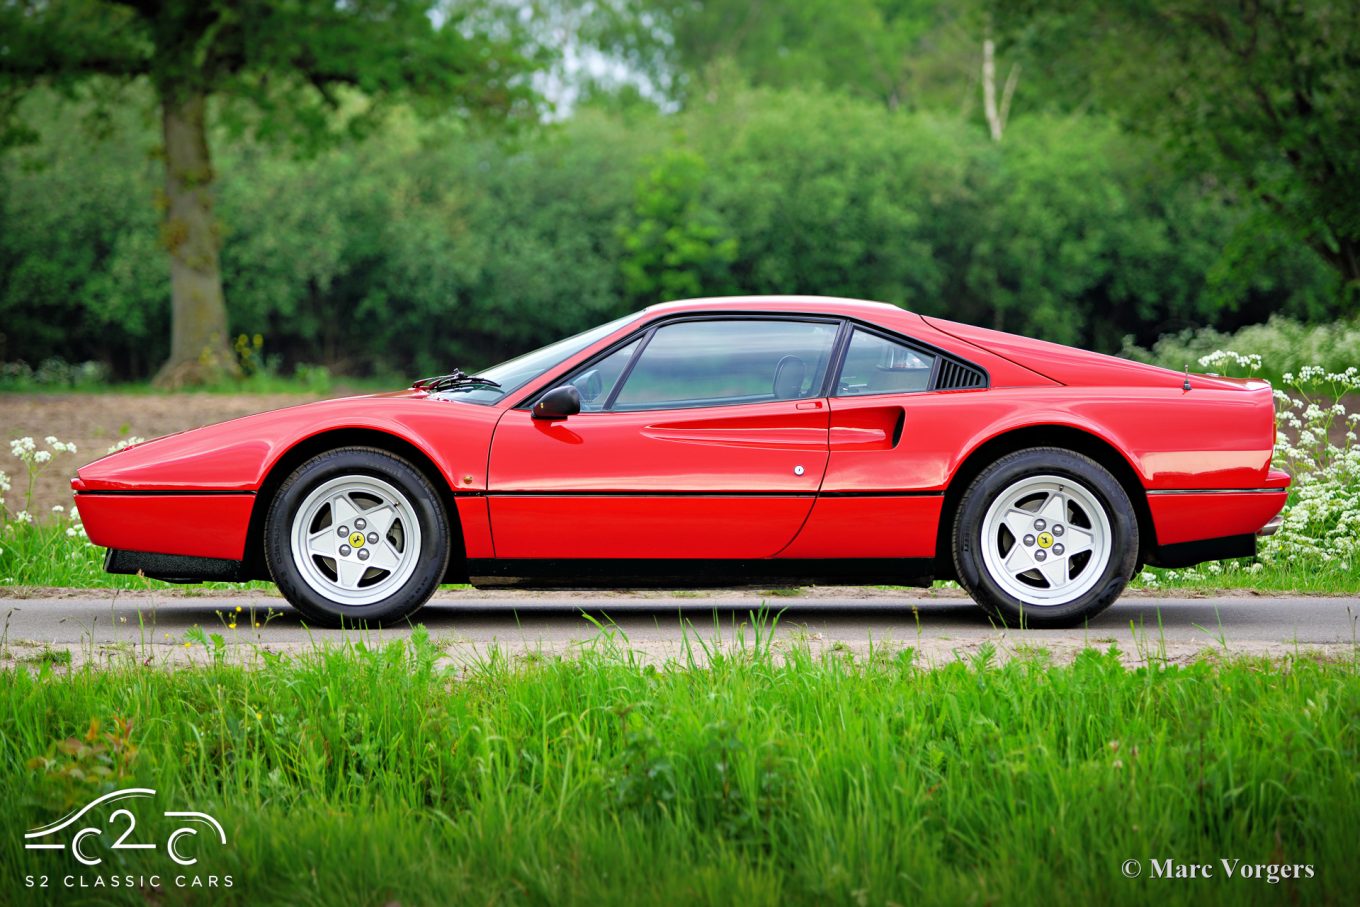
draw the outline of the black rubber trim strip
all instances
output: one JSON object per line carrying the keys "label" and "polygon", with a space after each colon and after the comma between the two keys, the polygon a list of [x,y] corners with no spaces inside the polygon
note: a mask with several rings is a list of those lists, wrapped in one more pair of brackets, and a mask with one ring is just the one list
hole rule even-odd
{"label": "black rubber trim strip", "polygon": [[817,498],[817,492],[747,491],[713,492],[700,492],[657,490],[627,491],[583,491],[490,491],[481,493],[487,497],[522,497],[555,498],[601,497],[616,498],[682,497],[705,498],[735,498],[758,497],[795,498]]}
{"label": "black rubber trim strip", "polygon": [[81,490],[74,492],[78,495],[103,496],[240,496],[244,495],[255,496],[258,492],[251,490],[224,490],[214,489],[192,490],[169,490],[159,489],[137,490],[113,489],[96,489],[94,490]]}
{"label": "black rubber trim strip", "polygon": [[105,559],[104,570],[112,574],[142,574],[147,577],[173,583],[195,583],[208,580],[221,581],[237,581],[243,579],[242,570],[243,562],[238,560],[129,551],[118,549],[108,549]]}
{"label": "black rubber trim strip", "polygon": [[647,490],[614,492],[602,491],[532,491],[476,492],[463,494],[494,497],[574,498],[578,497],[609,498],[687,497],[698,498],[746,498],[750,497],[799,498],[829,497],[836,498],[881,497],[941,497],[946,493],[942,491],[872,491],[794,492],[772,491],[689,492],[685,491]]}
{"label": "black rubber trim strip", "polygon": [[480,587],[571,588],[611,588],[662,587],[677,588],[768,587],[771,583],[808,584],[881,584],[926,586],[930,584],[936,564],[933,558],[902,559],[880,558],[846,559],[572,559],[499,559],[468,559],[467,572],[473,584]]}
{"label": "black rubber trim strip", "polygon": [[1274,487],[1270,488],[1188,489],[1148,490],[1147,495],[1176,495],[1207,494],[1288,493],[1288,487]]}
{"label": "black rubber trim strip", "polygon": [[945,491],[920,491],[898,490],[885,490],[883,491],[824,491],[819,493],[817,497],[828,498],[886,497],[944,497]]}

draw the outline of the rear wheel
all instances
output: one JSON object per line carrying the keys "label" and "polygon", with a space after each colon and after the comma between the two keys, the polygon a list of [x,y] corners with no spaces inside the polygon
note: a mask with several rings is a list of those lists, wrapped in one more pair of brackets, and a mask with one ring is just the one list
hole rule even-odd
{"label": "rear wheel", "polygon": [[1100,613],[1117,599],[1134,572],[1139,550],[1138,522],[1130,499],[1116,478],[1096,461],[1075,452],[1054,448],[1033,448],[1010,454],[987,467],[968,487],[957,511],[953,535],[953,555],[960,582],[981,607],[1011,626],[1050,627],[1073,626]]}
{"label": "rear wheel", "polygon": [[265,527],[265,550],[270,573],[288,601],[313,622],[322,624],[399,622],[414,612],[434,593],[447,566],[450,549],[449,524],[436,490],[419,470],[405,460],[381,449],[354,447],[328,451],[304,463],[283,484],[271,504]]}

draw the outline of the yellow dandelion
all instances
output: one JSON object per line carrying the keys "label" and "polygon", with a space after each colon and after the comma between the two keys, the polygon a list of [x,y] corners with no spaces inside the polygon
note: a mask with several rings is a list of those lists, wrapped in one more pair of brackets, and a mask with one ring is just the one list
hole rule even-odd
{"label": "yellow dandelion", "polygon": [[235,608],[235,612],[239,614],[242,610],[242,606],[236,606]]}
{"label": "yellow dandelion", "polygon": [[258,711],[254,714],[257,720],[262,720],[262,713]]}

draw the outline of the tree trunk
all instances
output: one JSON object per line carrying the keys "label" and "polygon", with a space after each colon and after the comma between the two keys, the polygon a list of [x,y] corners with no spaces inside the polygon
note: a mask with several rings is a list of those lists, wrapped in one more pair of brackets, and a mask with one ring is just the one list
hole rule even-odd
{"label": "tree trunk", "polygon": [[171,356],[155,377],[157,386],[173,388],[212,382],[227,377],[239,377],[240,371],[228,339],[226,313],[218,256],[219,235],[213,215],[212,189],[214,178],[205,128],[205,96],[198,94],[162,100],[166,184],[162,242],[171,257],[172,319]]}
{"label": "tree trunk", "polygon": [[988,27],[983,40],[982,85],[984,104],[984,112],[992,140],[999,143],[1002,139],[1019,73],[1019,64],[1012,65],[1004,87],[999,108],[997,102],[995,60],[995,45]]}

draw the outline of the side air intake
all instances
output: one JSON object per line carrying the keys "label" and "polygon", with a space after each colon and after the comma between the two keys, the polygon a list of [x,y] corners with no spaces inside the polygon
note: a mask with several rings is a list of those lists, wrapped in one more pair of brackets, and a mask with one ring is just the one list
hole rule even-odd
{"label": "side air intake", "polygon": [[934,388],[940,390],[982,389],[986,387],[986,378],[983,372],[977,368],[947,359],[942,359],[937,373]]}

